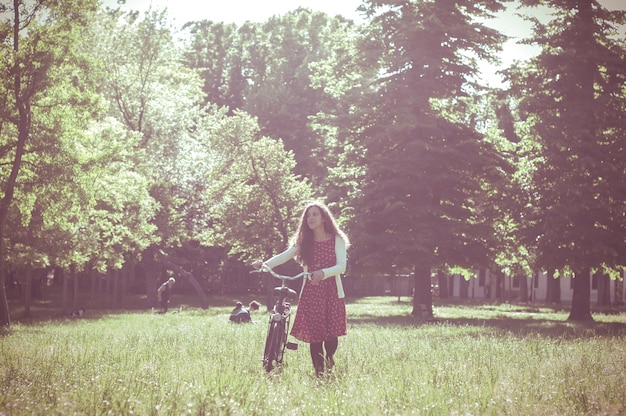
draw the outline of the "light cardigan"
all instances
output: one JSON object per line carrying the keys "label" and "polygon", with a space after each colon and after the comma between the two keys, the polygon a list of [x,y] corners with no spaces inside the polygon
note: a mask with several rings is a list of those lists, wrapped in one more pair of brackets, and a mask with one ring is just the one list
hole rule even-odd
{"label": "light cardigan", "polygon": [[[338,235],[335,238],[335,245],[336,265],[323,269],[324,279],[334,277],[337,287],[338,298],[344,298],[345,295],[341,279],[341,274],[345,273],[347,262],[347,253],[345,241]],[[265,262],[269,267],[273,268],[284,263],[293,258],[299,253],[299,246],[293,245],[285,251],[271,258]],[[308,280],[304,278],[300,294]],[[305,264],[303,268],[305,272],[309,270]]]}

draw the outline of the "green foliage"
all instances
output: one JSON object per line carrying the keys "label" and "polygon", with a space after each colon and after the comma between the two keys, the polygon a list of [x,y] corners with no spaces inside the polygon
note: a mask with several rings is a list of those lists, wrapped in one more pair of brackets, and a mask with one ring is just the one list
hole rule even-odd
{"label": "green foliage", "polygon": [[94,126],[85,140],[78,144],[82,150],[79,164],[83,169],[81,177],[85,191],[83,196],[88,203],[87,215],[82,230],[89,237],[91,248],[91,266],[101,271],[113,268],[120,269],[127,257],[136,257],[155,240],[154,233],[156,229],[153,220],[157,207],[156,203],[149,193],[149,183],[147,179],[134,171],[138,156],[132,144],[140,141],[140,136],[125,129],[121,124],[109,119],[102,123]]}
{"label": "green foliage", "polygon": [[367,6],[374,17],[359,45],[359,58],[365,73],[379,74],[375,82],[355,87],[359,94],[349,94],[357,99],[348,128],[357,154],[349,156],[356,165],[364,168],[356,200],[352,232],[360,243],[358,256],[369,267],[380,269],[409,268],[420,262],[428,268],[451,266],[474,267],[487,264],[490,256],[489,249],[494,246],[492,226],[495,212],[485,209],[489,191],[502,180],[507,163],[464,114],[473,111],[472,104],[463,98],[468,94],[467,84],[476,72],[475,61],[468,55],[486,56],[499,48],[500,37],[495,31],[473,24],[470,16],[500,10],[498,2],[435,2],[370,2]]}
{"label": "green foliage", "polygon": [[259,129],[255,119],[241,112],[237,112],[230,118],[222,112],[206,119],[203,128],[206,133],[204,146],[211,151],[212,164],[208,167],[205,180],[209,184],[203,196],[209,210],[206,214],[211,222],[210,228],[206,229],[202,239],[208,244],[228,247],[231,253],[259,257],[264,257],[286,246],[296,225],[302,203],[312,197],[312,192],[308,183],[292,173],[295,166],[294,154],[285,150],[281,142],[270,138],[259,136]]}
{"label": "green foliage", "polygon": [[[57,165],[67,170],[67,178],[61,179],[56,175],[54,182],[48,181],[34,185],[29,192],[17,196],[20,208],[26,206],[27,201],[32,201],[32,214],[24,225],[28,231],[25,237],[49,258],[49,262],[65,268],[74,263],[80,271],[87,263],[101,271],[121,268],[126,256],[132,254],[136,256],[152,242],[155,227],[148,222],[154,217],[155,203],[148,193],[147,181],[132,171],[137,153],[130,152],[129,143],[138,142],[139,137],[130,133],[112,119],[95,124],[82,135],[73,137],[73,141],[65,143],[65,154],[72,156],[67,165]],[[60,194],[64,198],[54,198]]]}
{"label": "green foliage", "polygon": [[[3,259],[16,264],[43,266],[52,261],[54,246],[58,243],[56,230],[66,228],[63,217],[56,217],[65,203],[72,200],[78,191],[74,183],[76,159],[72,153],[71,143],[82,135],[91,117],[99,111],[99,103],[90,81],[88,60],[78,46],[87,16],[95,12],[95,3],[88,1],[26,4],[18,2],[20,22],[4,22],[18,27],[16,44],[14,38],[2,44],[3,63],[1,71],[10,76],[2,77],[2,101],[6,104],[2,110],[0,141],[3,169],[0,178],[3,190],[1,228],[5,234],[0,237],[10,243],[11,251],[0,253]],[[16,53],[9,53],[9,44]]]}
{"label": "green foliage", "polygon": [[150,197],[157,201],[158,212],[149,218],[157,238],[150,240],[169,246],[175,246],[194,238],[201,221],[197,214],[204,210],[196,195],[204,190],[202,171],[194,171],[203,157],[197,150],[197,125],[203,114],[200,107],[202,100],[201,83],[196,73],[181,64],[181,51],[175,45],[166,13],[149,10],[141,19],[136,13],[123,14],[117,11],[102,13],[92,27],[94,43],[89,42],[94,56],[103,66],[99,76],[104,86],[103,93],[108,103],[108,112],[129,130],[138,134],[141,140],[126,144],[129,152],[135,153],[135,162],[131,169],[147,181]]}
{"label": "green foliage", "polygon": [[232,112],[238,109],[257,117],[261,135],[281,139],[287,150],[292,151],[297,162],[295,173],[308,178],[316,186],[323,184],[328,167],[334,165],[334,148],[327,149],[326,138],[310,125],[310,118],[322,111],[329,111],[335,102],[328,99],[327,95],[312,82],[315,65],[325,60],[338,43],[343,42],[343,37],[349,34],[353,24],[341,18],[331,18],[322,13],[300,8],[292,12],[273,17],[263,23],[246,23],[240,27],[207,21],[189,23],[188,29],[191,36],[186,57],[189,66],[199,70],[203,80],[208,102],[229,108]]}
{"label": "green foliage", "polygon": [[[271,248],[285,244],[299,201],[310,198],[310,187],[292,174],[295,164],[293,154],[285,153],[280,142],[260,136],[257,121],[244,113],[212,105],[203,108],[202,83],[196,70],[205,75],[205,92],[210,74],[202,66],[204,55],[199,57],[196,68],[190,69],[181,65],[181,51],[175,46],[165,13],[149,11],[142,19],[137,15],[112,11],[101,16],[92,29],[102,37],[94,47],[94,56],[102,62],[103,71],[100,75],[106,87],[103,92],[109,103],[109,112],[130,130],[141,135],[138,143],[127,143],[135,158],[134,171],[142,177],[148,178],[149,195],[157,201],[159,210],[148,219],[156,234],[149,241],[165,247],[193,247],[197,241],[209,246],[219,245],[234,254],[268,252]],[[193,28],[198,43],[205,36],[215,36],[212,42],[226,42],[230,28],[207,23]],[[211,75],[220,69],[213,67]],[[210,53],[221,53],[212,48]],[[215,63],[214,56],[207,61]]]}
{"label": "green foliage", "polygon": [[[66,25],[64,20],[53,20],[53,12],[42,27],[33,22],[23,45],[27,51],[31,41],[34,47],[44,48],[43,56],[48,66],[45,77],[25,71],[23,81],[37,92],[30,103],[31,113],[30,129],[20,174],[21,180],[15,195],[17,212],[10,214],[17,219],[10,230],[11,251],[8,258],[14,263],[22,263],[19,259],[25,252],[40,253],[28,256],[39,266],[53,263],[64,268],[74,263],[81,270],[87,263],[101,271],[121,267],[128,254],[138,255],[150,242],[155,228],[147,223],[154,215],[155,204],[149,194],[145,178],[132,171],[139,160],[137,152],[132,151],[133,142],[137,147],[139,135],[132,136],[122,126],[109,119],[100,123],[92,121],[103,109],[100,98],[95,92],[98,78],[89,71],[97,68],[97,63],[79,41],[85,30],[75,22],[67,27],[66,40],[62,42],[63,31],[54,29],[53,24]],[[32,68],[43,68],[41,63]]]}
{"label": "green foliage", "polygon": [[94,267],[103,272],[146,256],[145,248],[158,245],[210,280],[237,268],[236,263],[254,257],[267,257],[285,246],[297,222],[303,201],[315,196],[328,202],[355,244],[350,259],[372,271],[410,268],[462,270],[466,273],[477,267],[490,267],[510,275],[526,274],[538,268],[558,269],[555,274],[586,269],[618,276],[623,264],[626,192],[624,148],[624,46],[615,29],[625,21],[624,13],[607,11],[591,0],[524,0],[523,5],[547,5],[555,14],[547,26],[536,19],[533,41],[543,48],[538,58],[507,71],[512,90],[487,93],[476,83],[477,59],[496,60],[503,36],[479,22],[502,10],[503,1],[365,1],[361,8],[372,20],[363,26],[303,9],[239,27],[206,21],[189,24],[186,49],[177,42],[166,12],[150,10],[144,14],[109,9],[94,16],[95,2],[77,1],[20,2],[19,45],[12,51],[11,13],[3,13],[0,23],[0,241],[6,245],[0,257],[14,265]]}
{"label": "green foliage", "polygon": [[[243,67],[242,62],[250,55],[249,59],[253,60],[252,56],[260,51],[256,50],[246,50],[242,44],[243,36],[257,37],[256,30],[253,24],[247,23],[239,30],[234,24],[206,21],[188,23],[184,26],[190,36],[185,54],[185,59],[188,66],[197,70],[203,81],[203,90],[205,94],[205,105],[210,103],[222,107],[227,107],[233,110],[241,108],[243,99],[243,85],[235,84],[243,75],[250,70]],[[258,48],[262,51],[266,48]]]}
{"label": "green foliage", "polygon": [[618,25],[626,21],[624,12],[609,12],[596,2],[573,1],[547,3],[554,12],[554,18],[546,24],[535,21],[535,36],[528,41],[541,45],[543,51],[525,67],[519,67],[508,73],[512,83],[512,93],[520,99],[519,109],[527,131],[524,137],[526,152],[523,159],[529,167],[533,211],[529,212],[525,225],[526,241],[536,243],[538,267],[569,269],[579,272],[588,268],[620,269],[624,261],[623,253],[626,249],[624,213],[626,198],[624,175],[626,171],[623,142],[624,132],[623,113],[625,98],[623,86],[626,75],[624,71],[624,45],[612,38]]}
{"label": "green foliage", "polygon": [[521,144],[519,122],[510,109],[516,107],[516,101],[501,90],[492,90],[481,96],[478,105],[474,107],[479,110],[475,115],[477,127],[508,162],[510,167],[506,171],[506,177],[487,193],[487,202],[482,204],[481,209],[486,217],[493,221],[493,235],[495,242],[492,252],[495,256],[493,269],[501,272],[508,276],[532,275],[536,265],[535,244],[525,238],[523,231],[525,221],[529,216],[532,188],[530,181],[531,170],[524,156],[524,146],[531,144],[527,141]]}

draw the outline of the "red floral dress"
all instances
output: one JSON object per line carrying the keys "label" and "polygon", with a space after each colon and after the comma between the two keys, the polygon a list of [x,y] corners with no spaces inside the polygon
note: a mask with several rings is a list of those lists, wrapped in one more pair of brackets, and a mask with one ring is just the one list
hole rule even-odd
{"label": "red floral dress", "polygon": [[[311,343],[323,342],[333,337],[347,335],[347,318],[344,299],[338,298],[336,281],[334,277],[327,277],[316,286],[306,281],[297,308],[296,314],[291,332],[292,336],[304,342]],[[336,265],[335,244],[335,238],[331,238],[325,241],[314,242],[312,261],[308,268],[310,272]]]}

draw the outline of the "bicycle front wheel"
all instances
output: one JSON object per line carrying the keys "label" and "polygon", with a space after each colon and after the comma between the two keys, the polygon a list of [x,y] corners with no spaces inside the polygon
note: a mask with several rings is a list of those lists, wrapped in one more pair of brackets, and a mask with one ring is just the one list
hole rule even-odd
{"label": "bicycle front wheel", "polygon": [[281,363],[284,349],[285,331],[284,321],[280,320],[281,321],[272,321],[270,322],[268,334],[266,340],[263,359],[263,365],[266,371],[269,372],[277,365]]}

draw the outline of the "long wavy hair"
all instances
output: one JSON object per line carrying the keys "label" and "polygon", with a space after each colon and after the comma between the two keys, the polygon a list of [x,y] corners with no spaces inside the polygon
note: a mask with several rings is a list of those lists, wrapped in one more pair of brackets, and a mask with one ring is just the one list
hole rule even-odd
{"label": "long wavy hair", "polygon": [[294,245],[299,246],[299,252],[296,259],[301,265],[309,265],[312,260],[314,239],[313,231],[309,227],[306,220],[309,209],[316,207],[320,210],[325,232],[334,237],[339,236],[344,240],[347,249],[349,245],[349,239],[339,228],[334,217],[326,205],[318,201],[314,201],[307,204],[302,214],[298,228],[291,242]]}

